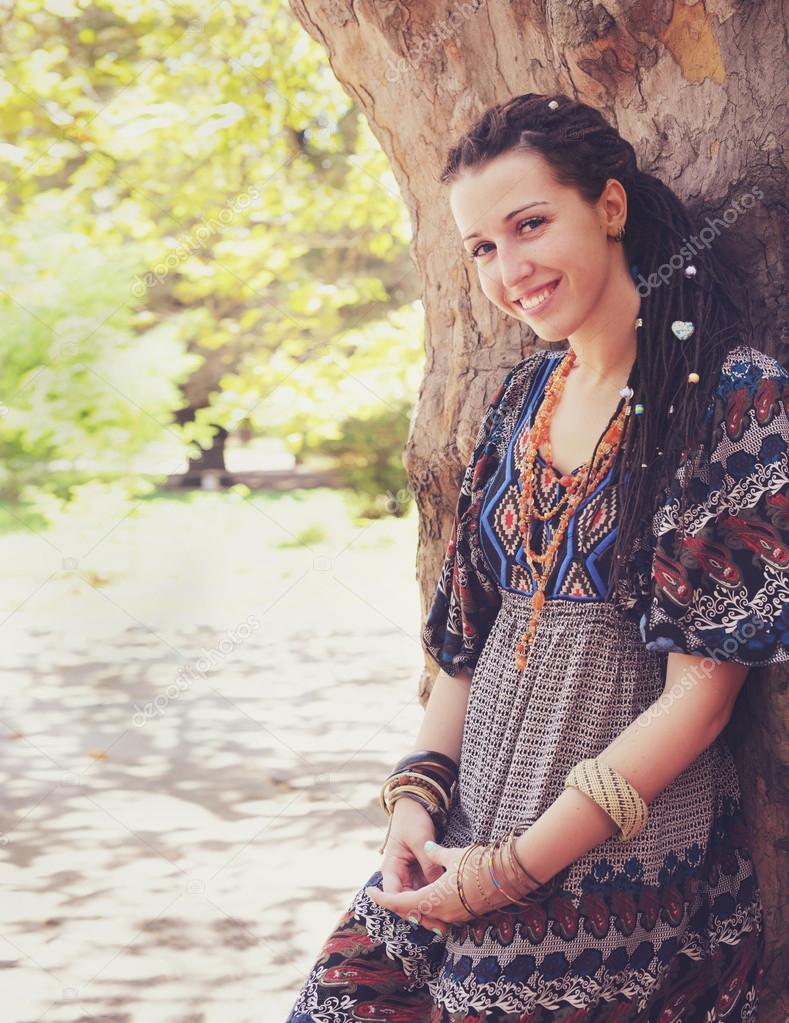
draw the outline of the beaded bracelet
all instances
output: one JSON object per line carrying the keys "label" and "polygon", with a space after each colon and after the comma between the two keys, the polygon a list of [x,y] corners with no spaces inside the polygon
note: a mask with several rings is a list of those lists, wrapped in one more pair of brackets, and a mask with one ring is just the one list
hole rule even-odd
{"label": "beaded bracelet", "polygon": [[379,802],[383,809],[389,814],[386,796],[397,786],[397,782],[402,774],[419,775],[423,783],[432,785],[435,789],[435,800],[439,806],[442,802],[447,810],[451,802],[458,775],[458,766],[453,760],[440,752],[426,750],[408,754],[399,761],[395,768],[384,781],[379,794]]}
{"label": "beaded bracelet", "polygon": [[383,808],[389,812],[392,794],[398,790],[407,787],[416,787],[433,795],[439,807],[446,813],[448,813],[452,797],[438,784],[431,778],[418,772],[403,772],[386,782],[380,792],[380,801]]}
{"label": "beaded bracelet", "polygon": [[411,798],[420,803],[435,822],[437,829],[443,828],[446,823],[457,779],[458,769],[457,764],[447,756],[436,751],[418,751],[405,756],[385,780],[379,792],[379,803],[389,817],[387,829],[378,854],[384,853],[389,837],[393,821],[392,813],[395,802],[402,797]]}
{"label": "beaded bracelet", "polygon": [[414,764],[399,768],[390,773],[384,781],[384,785],[404,774],[416,772],[428,777],[446,792],[450,792],[457,780],[457,775],[452,775],[442,767],[426,762]]}
{"label": "beaded bracelet", "polygon": [[394,789],[391,796],[387,796],[387,812],[391,815],[394,804],[401,796],[409,794],[417,801],[421,803],[430,815],[439,823],[443,823],[446,818],[445,811],[436,802],[431,792],[422,786],[403,784]]}
{"label": "beaded bracelet", "polygon": [[421,790],[426,800],[426,808],[432,809],[431,815],[437,816],[445,822],[454,793],[454,784],[448,791],[444,785],[427,775],[420,772],[404,772],[389,777],[382,786],[379,793],[379,803],[389,816],[392,811],[392,806],[403,790]]}

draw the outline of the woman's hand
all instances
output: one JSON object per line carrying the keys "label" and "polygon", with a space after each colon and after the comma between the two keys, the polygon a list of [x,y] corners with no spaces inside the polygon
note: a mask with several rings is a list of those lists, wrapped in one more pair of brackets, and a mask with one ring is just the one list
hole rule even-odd
{"label": "woman's hand", "polygon": [[[437,868],[440,874],[435,880],[415,890],[381,891],[374,887],[367,888],[366,892],[372,901],[406,919],[413,917],[424,926],[435,926],[424,921],[436,920],[446,929],[450,924],[464,922],[493,911],[501,901],[489,893],[491,885],[483,880],[483,889],[493,905],[485,905],[475,917],[468,913],[459,899],[456,879],[458,867],[466,848],[448,848],[428,843],[421,853],[431,864],[425,874],[434,875]],[[478,848],[467,860],[464,868],[463,887],[465,898],[474,910],[481,903],[480,893],[473,880],[469,889],[469,878],[473,879],[473,871],[477,869],[482,849]],[[485,873],[483,864],[481,868],[483,878]]]}
{"label": "woman's hand", "polygon": [[[440,877],[443,871],[440,865],[434,863],[424,847],[426,841],[435,839],[435,824],[425,808],[415,800],[402,796],[394,804],[393,817],[381,867],[383,893],[390,894],[418,891]],[[428,915],[423,915],[417,919],[421,925],[443,936],[446,932],[446,925],[442,926],[439,920]],[[367,893],[374,892],[382,894],[377,888],[368,888]]]}

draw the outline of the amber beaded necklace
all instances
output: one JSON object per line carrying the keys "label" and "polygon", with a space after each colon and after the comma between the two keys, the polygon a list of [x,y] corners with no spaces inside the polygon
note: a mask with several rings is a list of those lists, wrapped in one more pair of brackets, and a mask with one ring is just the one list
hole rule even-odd
{"label": "amber beaded necklace", "polygon": [[[569,374],[575,363],[576,354],[571,348],[561,363],[552,373],[532,429],[524,431],[518,443],[518,465],[521,483],[519,523],[525,557],[536,583],[536,589],[532,597],[532,617],[516,648],[516,664],[519,671],[526,667],[529,649],[533,641],[539,617],[545,602],[545,588],[560,546],[571,519],[589,490],[594,490],[603,479],[615,461],[621,442],[627,417],[630,412],[630,394],[624,394],[624,404],[616,417],[610,424],[599,442],[591,461],[583,464],[577,474],[558,475],[552,464],[549,429],[550,421]],[[547,452],[545,473],[564,488],[564,493],[546,513],[538,513],[534,499],[538,449],[544,440]],[[531,549],[530,526],[532,519],[545,522],[554,517],[566,505],[545,553],[539,554]]]}

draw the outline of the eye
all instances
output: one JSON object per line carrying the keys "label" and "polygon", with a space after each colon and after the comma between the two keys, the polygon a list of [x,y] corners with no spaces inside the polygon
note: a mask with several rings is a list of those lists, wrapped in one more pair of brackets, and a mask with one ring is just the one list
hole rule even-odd
{"label": "eye", "polygon": [[[546,222],[546,218],[544,217],[537,216],[524,219],[517,224],[518,228],[526,224],[536,223],[539,226]],[[469,253],[471,259],[475,260],[487,253],[481,253],[478,251],[491,243],[481,243]],[[530,231],[526,233],[534,233]]]}

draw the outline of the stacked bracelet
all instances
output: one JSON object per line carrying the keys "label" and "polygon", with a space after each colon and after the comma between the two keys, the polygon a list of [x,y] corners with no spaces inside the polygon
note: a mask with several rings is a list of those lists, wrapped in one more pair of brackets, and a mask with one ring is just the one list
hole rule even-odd
{"label": "stacked bracelet", "polygon": [[[490,894],[499,893],[512,905],[525,906],[545,900],[556,890],[560,882],[560,874],[555,875],[548,889],[549,882],[542,883],[525,868],[515,852],[516,831],[521,827],[517,824],[508,834],[486,845],[475,843],[465,849],[457,866],[456,885],[459,900],[470,917],[476,918],[489,912],[499,911],[501,907],[493,904]],[[474,878],[478,890],[485,907],[478,911],[469,902],[467,887],[468,864],[470,860],[476,867]],[[486,893],[483,887],[482,878],[485,866],[493,890]],[[538,894],[532,894],[544,889]]]}
{"label": "stacked bracelet", "polygon": [[[528,905],[546,898],[547,892],[538,898],[532,897],[532,893],[546,886],[534,877],[522,864],[515,851],[516,834],[513,828],[507,835],[493,842],[488,848],[488,870],[493,884],[510,903],[517,905]],[[495,853],[500,851],[502,878],[505,868],[510,871],[513,887],[526,884],[524,890],[515,890],[515,895],[511,894],[509,889],[510,881],[507,881],[508,888],[504,887],[503,880],[499,879],[494,870]],[[557,877],[551,890],[552,892],[558,883]]]}
{"label": "stacked bracelet", "polygon": [[598,758],[587,758],[576,764],[567,776],[563,787],[573,786],[592,798],[611,818],[619,827],[619,839],[623,842],[631,840],[643,830],[648,816],[646,804],[637,791],[623,776]]}
{"label": "stacked bracelet", "polygon": [[411,753],[401,759],[382,785],[379,797],[380,804],[390,818],[385,838],[379,852],[383,854],[391,828],[393,807],[397,799],[404,797],[413,799],[425,808],[435,822],[437,828],[443,828],[447,821],[458,775],[458,766],[454,760],[440,752],[424,750]]}
{"label": "stacked bracelet", "polygon": [[458,865],[456,877],[456,884],[459,898],[466,911],[474,918],[475,912],[470,906],[465,898],[462,879],[466,862],[474,850],[481,847],[476,843],[469,846],[462,855]]}

